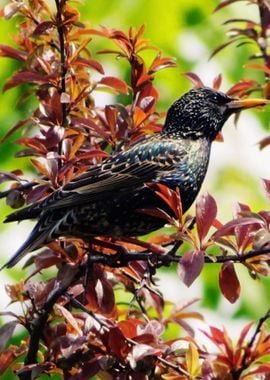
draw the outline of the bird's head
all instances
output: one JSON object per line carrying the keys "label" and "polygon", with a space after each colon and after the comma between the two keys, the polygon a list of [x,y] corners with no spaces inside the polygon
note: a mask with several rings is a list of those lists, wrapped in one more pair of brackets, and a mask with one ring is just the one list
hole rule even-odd
{"label": "bird's head", "polygon": [[238,99],[230,97],[224,93],[205,87],[203,88],[193,89],[186,93],[173,104],[168,111],[164,128],[164,132],[167,133],[179,135],[184,138],[198,139],[204,137],[212,141],[214,140],[222,128],[227,119],[233,114],[247,108],[250,108],[267,104],[269,101],[265,99]]}

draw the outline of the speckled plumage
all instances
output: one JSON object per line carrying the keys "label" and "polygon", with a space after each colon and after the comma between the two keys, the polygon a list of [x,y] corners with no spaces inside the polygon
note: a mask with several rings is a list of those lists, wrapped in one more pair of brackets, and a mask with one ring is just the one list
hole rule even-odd
{"label": "speckled plumage", "polygon": [[155,182],[162,183],[173,189],[179,188],[184,212],[191,206],[199,191],[207,170],[212,141],[216,138],[224,123],[231,114],[247,106],[237,105],[235,100],[222,93],[207,88],[203,88],[190,91],[175,102],[169,109],[163,130],[160,134],[145,139],[132,146],[126,151],[119,152],[96,167],[92,168],[52,194],[46,199],[8,216],[6,221],[12,221],[36,218],[38,222],[24,244],[4,266],[9,267],[14,265],[26,254],[59,237],[70,236],[88,239],[92,236],[105,236],[118,238],[145,234],[164,226],[164,220],[140,213],[139,209],[159,207],[169,213],[171,212],[162,200],[145,184]]}

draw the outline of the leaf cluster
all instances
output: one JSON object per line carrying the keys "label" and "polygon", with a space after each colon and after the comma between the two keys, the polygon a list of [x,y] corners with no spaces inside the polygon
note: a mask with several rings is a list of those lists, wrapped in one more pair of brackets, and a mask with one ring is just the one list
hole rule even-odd
{"label": "leaf cluster", "polygon": [[[197,342],[189,319],[203,320],[202,315],[191,309],[192,301],[183,305],[174,305],[164,300],[156,285],[156,273],[159,267],[177,263],[178,278],[189,287],[199,276],[205,264],[220,264],[219,287],[225,298],[233,304],[240,297],[240,283],[235,269],[236,263],[241,263],[253,278],[269,275],[270,230],[270,212],[263,210],[255,214],[248,205],[238,204],[233,220],[223,223],[218,219],[218,206],[211,195],[203,194],[197,199],[195,217],[182,214],[181,198],[179,190],[174,191],[157,183],[152,189],[174,213],[173,218],[161,209],[144,209],[139,212],[163,219],[171,227],[143,240],[135,239],[114,240],[97,237],[90,242],[69,238],[51,243],[37,255],[32,255],[26,264],[31,270],[27,279],[15,285],[5,286],[12,303],[20,303],[22,315],[6,312],[14,319],[0,328],[0,374],[11,366],[21,380],[37,378],[42,374],[60,374],[65,380],[86,380],[95,375],[102,379],[239,379],[248,379],[255,375],[269,373],[270,336],[266,330],[265,323],[270,313],[264,315],[250,339],[252,325],[248,324],[241,332],[236,343],[232,342],[226,330],[210,326],[204,335],[215,344],[217,351],[213,354]],[[0,173],[0,182],[10,181],[12,185],[1,194],[13,208],[39,201],[115,152],[126,149],[145,135],[160,131],[164,114],[157,112],[156,106],[159,95],[154,83],[157,71],[175,66],[175,60],[164,56],[144,38],[144,27],[129,29],[127,33],[102,26],[97,29],[81,23],[79,11],[67,0],[56,0],[54,10],[41,0],[10,2],[1,12],[6,18],[17,17],[20,22],[19,33],[14,37],[17,47],[0,45],[0,55],[19,62],[20,67],[5,84],[4,91],[25,84],[30,88],[24,97],[31,95],[37,99],[38,105],[27,119],[19,121],[2,140],[10,139],[15,131],[22,130],[22,137],[17,141],[23,148],[17,153],[17,157],[29,157],[36,174],[32,181],[26,181],[20,169]],[[103,53],[125,62],[129,69],[129,78],[116,77],[106,73],[102,63]],[[97,91],[109,92],[116,96],[121,95],[121,102],[102,105],[95,104]],[[269,29],[270,11],[265,1],[258,2],[262,22],[260,36]],[[235,86],[229,93],[244,96],[255,89],[257,83],[245,80]],[[114,48],[103,49],[95,59],[91,48],[91,41],[97,38],[102,38],[114,44]],[[27,336],[18,347],[7,343],[18,325],[23,326]],[[171,325],[182,329],[181,336],[168,339],[165,334]],[[245,29],[245,33],[238,30],[233,42],[244,35],[257,43],[259,39]],[[56,268],[56,273],[44,281],[38,275],[52,267]],[[155,54],[149,66],[145,63],[144,52],[149,50]],[[196,85],[203,85],[202,81],[193,73],[187,73]],[[263,180],[266,194],[270,198],[270,181]],[[221,75],[213,83],[214,89],[221,86]],[[223,1],[216,10],[226,6],[234,1]],[[119,302],[118,295],[125,292],[124,302]],[[255,28],[255,24],[249,23],[249,28]],[[267,81],[269,72],[264,69]]]}

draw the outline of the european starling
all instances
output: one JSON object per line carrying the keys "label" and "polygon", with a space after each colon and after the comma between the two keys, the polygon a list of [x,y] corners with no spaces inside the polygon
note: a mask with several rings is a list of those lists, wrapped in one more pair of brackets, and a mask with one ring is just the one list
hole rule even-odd
{"label": "european starling", "polygon": [[172,189],[180,188],[183,212],[191,206],[199,191],[206,174],[212,142],[217,136],[229,116],[244,109],[261,105],[265,105],[267,101],[263,99],[238,99],[232,98],[223,93],[208,88],[193,89],[185,94],[170,107],[162,132],[136,143],[127,150],[119,152],[95,167],[90,169],[50,195],[45,199],[9,215],[4,222],[17,221],[36,218],[38,221],[27,240],[4,266],[9,268],[15,265],[26,253],[35,250],[60,237],[76,237],[88,240],[92,237],[98,236],[119,238],[143,235],[162,227],[165,223],[163,219],[141,213],[141,209],[158,207],[171,214],[165,203],[147,184],[152,183],[162,183]]}

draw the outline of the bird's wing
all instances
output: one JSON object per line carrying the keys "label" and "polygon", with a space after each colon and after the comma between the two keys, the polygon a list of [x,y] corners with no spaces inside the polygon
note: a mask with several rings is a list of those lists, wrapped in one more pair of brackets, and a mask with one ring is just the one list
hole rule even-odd
{"label": "bird's wing", "polygon": [[68,207],[86,202],[92,202],[103,199],[113,193],[120,192],[127,192],[133,189],[141,186],[145,183],[159,178],[174,169],[176,164],[180,162],[185,153],[185,149],[175,140],[160,141],[157,139],[153,140],[135,146],[129,150],[118,154],[112,157],[101,165],[90,170],[76,178],[61,189],[56,192],[54,199],[48,206],[51,209],[63,207]]}

